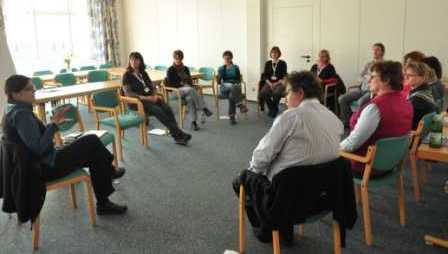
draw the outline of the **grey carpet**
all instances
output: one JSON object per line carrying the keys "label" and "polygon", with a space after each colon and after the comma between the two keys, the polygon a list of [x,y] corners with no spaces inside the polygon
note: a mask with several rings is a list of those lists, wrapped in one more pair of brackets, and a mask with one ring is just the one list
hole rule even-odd
{"label": "grey carpet", "polygon": [[[146,150],[139,144],[137,129],[127,130],[124,143],[126,174],[110,199],[129,205],[129,212],[124,216],[98,217],[97,226],[92,228],[89,224],[83,185],[77,187],[79,209],[70,209],[67,190],[52,191],[48,194],[41,216],[41,237],[39,253],[221,253],[226,249],[238,250],[238,211],[237,200],[231,188],[231,181],[240,170],[247,167],[253,149],[272,123],[265,115],[257,119],[254,103],[246,119],[240,119],[238,125],[230,126],[227,119],[218,121],[214,117],[210,118],[200,131],[194,132],[191,144],[187,147],[175,145],[170,137],[150,136],[150,148]],[[366,247],[363,238],[361,210],[358,206],[359,217],[354,229],[347,232],[347,246],[342,252],[347,253],[447,253],[442,249],[424,244],[423,237],[425,233],[448,238],[448,215],[447,195],[442,192],[448,173],[446,164],[435,164],[423,192],[423,201],[418,204],[414,201],[408,169],[405,184],[406,192],[407,224],[404,228],[399,225],[397,192],[395,186],[370,191],[374,246]],[[332,235],[331,220],[328,216],[320,222],[305,226],[305,237],[290,248],[282,248],[282,253],[332,253]],[[17,225],[15,215],[12,219],[0,212],[0,253],[32,253],[30,224]],[[247,224],[247,253],[273,253],[271,244],[258,243]],[[93,119],[82,106],[82,114],[87,126],[94,129]],[[225,101],[221,101],[221,111],[225,112],[227,105]],[[157,126],[157,120],[150,120]],[[208,97],[208,105],[213,105]],[[190,127],[187,119],[185,127]]]}

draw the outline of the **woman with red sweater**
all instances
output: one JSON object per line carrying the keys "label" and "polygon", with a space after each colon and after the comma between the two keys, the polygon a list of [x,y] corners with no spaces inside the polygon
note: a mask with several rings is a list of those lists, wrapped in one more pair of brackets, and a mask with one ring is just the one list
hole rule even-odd
{"label": "woman with red sweater", "polygon": [[[352,115],[350,122],[350,127],[351,131],[348,137],[341,142],[341,150],[346,151],[353,152],[360,155],[365,155],[368,147],[373,144],[378,140],[383,138],[403,136],[409,133],[411,129],[413,116],[413,110],[412,106],[401,93],[403,86],[403,75],[402,66],[399,62],[389,61],[375,63],[371,68],[371,75],[369,83],[370,91],[377,96],[372,99],[359,110]],[[353,174],[362,176],[363,172],[363,164],[357,163],[352,163]],[[377,176],[384,173],[384,171],[377,171],[373,170],[372,175]]]}

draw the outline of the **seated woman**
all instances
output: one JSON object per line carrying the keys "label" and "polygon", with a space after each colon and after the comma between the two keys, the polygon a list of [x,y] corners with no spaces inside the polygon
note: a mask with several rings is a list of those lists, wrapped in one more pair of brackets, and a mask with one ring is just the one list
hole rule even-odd
{"label": "seated woman", "polygon": [[[146,115],[154,115],[162,124],[166,126],[177,144],[186,145],[191,138],[190,134],[185,133],[179,128],[174,115],[170,107],[166,104],[161,96],[157,95],[154,87],[149,76],[144,68],[145,64],[142,55],[138,52],[132,52],[129,56],[129,60],[127,70],[123,76],[123,89],[126,96],[138,98],[143,104]],[[130,105],[131,108],[136,106]]]}
{"label": "seated woman", "polygon": [[312,66],[310,71],[320,80],[323,85],[324,85],[335,82],[337,78],[336,70],[330,61],[331,61],[330,55],[328,50],[324,49],[319,52],[319,58],[317,63]]}
{"label": "seated woman", "polygon": [[[376,96],[367,103],[359,110],[352,115],[350,122],[351,131],[348,137],[340,143],[341,150],[351,152],[363,156],[367,153],[367,148],[378,140],[383,138],[401,136],[408,134],[411,130],[413,113],[412,105],[400,94],[403,87],[403,73],[401,63],[392,61],[376,62],[371,68],[371,74],[369,84],[370,91]],[[359,163],[352,163],[352,170],[355,175],[363,175],[364,165]],[[377,176],[385,172],[372,170],[372,175]]]}
{"label": "seated woman", "polygon": [[436,106],[431,86],[428,83],[428,78],[430,75],[431,70],[427,65],[421,62],[411,62],[406,65],[405,70],[405,76],[406,82],[411,88],[408,97],[409,102],[412,104],[414,111],[412,125],[412,129],[416,129],[421,118],[425,115],[436,111]]}
{"label": "seated woman", "polygon": [[7,96],[8,104],[8,111],[4,116],[2,121],[3,129],[3,138],[10,142],[22,145],[30,152],[33,157],[38,159],[43,166],[42,168],[43,180],[47,182],[63,177],[82,167],[88,167],[93,187],[97,202],[97,215],[118,214],[126,213],[127,207],[113,203],[107,198],[115,191],[111,180],[119,178],[125,173],[124,169],[115,169],[113,165],[113,156],[101,142],[99,138],[95,135],[90,135],[82,136],[71,143],[59,149],[55,149],[53,142],[54,135],[58,130],[58,124],[65,122],[64,116],[65,110],[57,111],[53,116],[50,124],[45,126],[33,113],[33,103],[35,99],[35,89],[30,78],[20,75],[13,75],[7,79],[4,90]]}
{"label": "seated woman", "polygon": [[[425,56],[422,52],[418,51],[412,51],[404,55],[403,60],[403,66],[405,67],[408,63],[413,62],[421,62],[425,57]],[[411,89],[412,89],[405,79],[402,93],[406,98],[408,96]]]}
{"label": "seated woman", "polygon": [[181,50],[177,50],[173,52],[174,63],[167,71],[167,75],[166,79],[167,83],[166,86],[169,87],[179,88],[182,98],[185,99],[193,115],[192,128],[196,131],[200,129],[197,123],[197,111],[202,110],[205,116],[209,117],[213,114],[206,106],[204,100],[197,92],[192,86],[193,85],[193,81],[191,77],[189,69],[182,62],[184,55]]}
{"label": "seated woman", "polygon": [[287,73],[287,66],[286,61],[280,60],[281,54],[279,47],[273,46],[270,52],[270,57],[273,59],[266,62],[264,67],[264,71],[261,77],[259,84],[259,94],[258,98],[261,111],[264,111],[264,103],[265,101],[269,109],[268,115],[273,118],[275,118],[279,111],[278,106],[281,99],[285,94],[286,88],[285,81]]}
{"label": "seated woman", "polygon": [[220,85],[220,95],[225,98],[229,99],[229,110],[230,124],[235,126],[236,122],[235,117],[236,111],[236,107],[240,107],[240,112],[244,113],[248,111],[247,107],[242,102],[244,98],[241,89],[241,76],[240,71],[238,65],[233,64],[232,60],[233,56],[232,52],[227,50],[223,53],[224,65],[219,68],[218,71],[217,83]]}
{"label": "seated woman", "polygon": [[428,57],[426,57],[421,61],[424,63],[428,65],[433,72],[433,76],[432,80],[428,81],[430,86],[431,86],[433,92],[433,96],[437,107],[437,111],[443,111],[444,99],[445,87],[443,83],[441,82],[442,74],[442,67],[440,62],[436,57],[432,56]]}

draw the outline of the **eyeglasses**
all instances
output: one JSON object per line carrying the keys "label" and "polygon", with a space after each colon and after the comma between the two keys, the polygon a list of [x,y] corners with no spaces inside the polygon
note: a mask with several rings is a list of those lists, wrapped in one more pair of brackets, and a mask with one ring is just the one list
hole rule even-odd
{"label": "eyeglasses", "polygon": [[33,86],[28,86],[24,88],[23,91],[36,91],[35,87]]}
{"label": "eyeglasses", "polygon": [[376,77],[380,77],[379,76],[378,74],[372,74],[369,76],[369,80],[370,80]]}
{"label": "eyeglasses", "polygon": [[407,77],[415,77],[420,75],[414,74],[405,73],[404,76]]}

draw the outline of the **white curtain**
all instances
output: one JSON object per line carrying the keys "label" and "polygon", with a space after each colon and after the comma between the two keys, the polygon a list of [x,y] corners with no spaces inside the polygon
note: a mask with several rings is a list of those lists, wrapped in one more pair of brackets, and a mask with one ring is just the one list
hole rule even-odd
{"label": "white curtain", "polygon": [[0,93],[0,120],[3,116],[6,103],[6,97],[4,93],[4,85],[7,78],[12,75],[16,73],[14,65],[8,46],[6,38],[5,29],[5,25],[4,21],[2,8],[3,4],[3,0],[0,0],[0,64]]}

